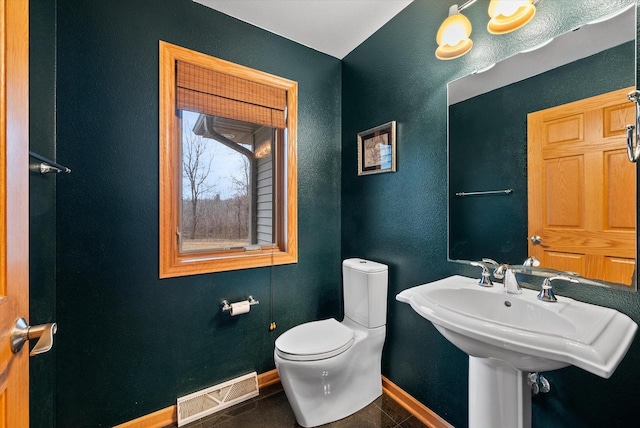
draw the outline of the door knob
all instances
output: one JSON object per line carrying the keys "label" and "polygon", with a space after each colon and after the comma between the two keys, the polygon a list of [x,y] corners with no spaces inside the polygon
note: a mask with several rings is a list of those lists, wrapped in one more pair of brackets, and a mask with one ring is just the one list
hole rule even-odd
{"label": "door knob", "polygon": [[19,318],[16,322],[11,333],[11,349],[14,354],[19,352],[26,341],[33,339],[38,339],[37,343],[30,353],[30,356],[32,356],[49,351],[53,345],[53,337],[57,330],[57,324],[55,323],[44,324],[35,326],[29,326],[24,318]]}
{"label": "door knob", "polygon": [[532,236],[530,237],[532,238],[530,238],[533,245],[538,245],[542,242],[542,238],[540,236],[536,235]]}

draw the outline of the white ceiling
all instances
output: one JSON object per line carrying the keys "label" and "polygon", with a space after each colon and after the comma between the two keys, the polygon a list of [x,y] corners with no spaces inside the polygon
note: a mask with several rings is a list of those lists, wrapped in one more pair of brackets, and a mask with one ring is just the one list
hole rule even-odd
{"label": "white ceiling", "polygon": [[340,59],[344,57],[414,0],[192,0],[198,3],[319,51]]}

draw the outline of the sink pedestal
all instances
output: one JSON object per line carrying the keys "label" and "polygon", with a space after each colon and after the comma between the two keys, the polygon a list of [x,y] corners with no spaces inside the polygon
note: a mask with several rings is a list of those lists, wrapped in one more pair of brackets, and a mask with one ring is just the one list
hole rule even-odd
{"label": "sink pedestal", "polygon": [[531,390],[527,380],[527,373],[514,369],[513,366],[500,360],[487,358],[480,358],[469,356],[469,428],[531,428]]}

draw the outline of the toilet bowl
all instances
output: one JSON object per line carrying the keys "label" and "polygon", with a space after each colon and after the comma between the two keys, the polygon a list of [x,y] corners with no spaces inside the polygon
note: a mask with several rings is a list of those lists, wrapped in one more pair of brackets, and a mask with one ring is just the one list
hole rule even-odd
{"label": "toilet bowl", "polygon": [[361,259],[348,259],[343,262],[343,287],[345,316],[342,322],[332,319],[304,323],[290,329],[277,338],[275,343],[274,360],[284,390],[299,425],[306,427],[314,427],[344,418],[356,412],[369,404],[382,394],[381,375],[381,356],[386,333],[386,317],[388,274],[388,267],[382,264]]}

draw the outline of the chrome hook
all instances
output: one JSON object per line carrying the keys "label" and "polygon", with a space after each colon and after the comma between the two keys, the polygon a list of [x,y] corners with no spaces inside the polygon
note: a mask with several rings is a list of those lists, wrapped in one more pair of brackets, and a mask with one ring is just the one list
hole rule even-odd
{"label": "chrome hook", "polygon": [[634,90],[629,93],[627,97],[630,101],[635,103],[635,125],[626,125],[627,145],[627,152],[629,160],[635,163],[640,159],[640,146],[639,142],[640,138],[640,91]]}

